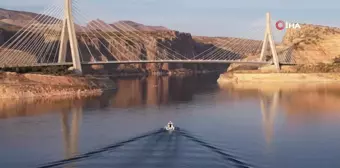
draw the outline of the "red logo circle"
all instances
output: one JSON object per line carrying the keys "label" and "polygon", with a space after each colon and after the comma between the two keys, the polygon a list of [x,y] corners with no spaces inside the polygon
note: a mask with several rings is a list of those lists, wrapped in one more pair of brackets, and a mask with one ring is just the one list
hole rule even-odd
{"label": "red logo circle", "polygon": [[283,30],[285,28],[285,24],[284,21],[280,20],[276,22],[276,28],[279,30]]}

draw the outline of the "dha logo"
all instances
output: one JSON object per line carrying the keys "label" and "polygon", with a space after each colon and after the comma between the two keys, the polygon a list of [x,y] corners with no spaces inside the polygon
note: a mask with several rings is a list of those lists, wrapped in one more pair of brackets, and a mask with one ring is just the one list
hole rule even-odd
{"label": "dha logo", "polygon": [[278,30],[282,30],[286,28],[287,29],[299,29],[301,28],[299,24],[300,23],[292,23],[285,21],[287,22],[285,22],[281,20],[280,20],[276,22],[276,27]]}

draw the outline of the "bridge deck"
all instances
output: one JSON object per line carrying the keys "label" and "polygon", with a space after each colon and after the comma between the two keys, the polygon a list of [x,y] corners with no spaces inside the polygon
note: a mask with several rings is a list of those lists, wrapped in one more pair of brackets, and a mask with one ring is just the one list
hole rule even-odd
{"label": "bridge deck", "polygon": [[[239,64],[258,65],[262,65],[269,64],[272,62],[256,61],[248,61],[228,60],[135,60],[133,61],[108,61],[88,62],[82,62],[82,65],[95,65],[114,64],[132,64],[151,63],[177,63],[196,64],[232,64],[230,63]],[[72,65],[72,62],[67,62],[63,63],[41,63],[35,64],[19,65],[5,66],[8,67],[32,67],[51,66],[52,66]]]}

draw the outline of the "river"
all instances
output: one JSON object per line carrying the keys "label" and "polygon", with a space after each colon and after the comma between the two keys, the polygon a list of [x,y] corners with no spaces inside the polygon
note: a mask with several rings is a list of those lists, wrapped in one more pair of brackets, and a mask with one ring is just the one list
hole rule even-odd
{"label": "river", "polygon": [[0,167],[12,168],[35,167],[41,164],[74,156],[81,153],[89,152],[108,145],[164,126],[170,119],[175,125],[187,130],[192,134],[209,143],[256,167],[291,168],[301,168],[340,167],[340,87],[329,85],[304,85],[283,87],[279,85],[252,84],[238,85],[220,85],[216,82],[218,75],[192,77],[152,77],[136,79],[117,79],[118,90],[105,92],[102,96],[80,99],[54,101],[42,100],[38,101],[32,100],[11,101],[5,100],[0,100]]}

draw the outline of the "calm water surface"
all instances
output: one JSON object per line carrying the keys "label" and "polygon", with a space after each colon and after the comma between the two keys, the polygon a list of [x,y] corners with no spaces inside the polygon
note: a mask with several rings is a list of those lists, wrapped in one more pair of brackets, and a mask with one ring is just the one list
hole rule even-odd
{"label": "calm water surface", "polygon": [[[180,127],[189,131],[193,134],[256,167],[293,168],[301,168],[340,167],[340,87],[324,85],[317,86],[313,85],[257,85],[253,84],[223,85],[218,85],[216,81],[217,76],[203,76],[199,77],[174,78],[164,77],[150,77],[142,79],[131,79],[117,80],[119,90],[108,92],[99,97],[83,99],[58,101],[35,101],[31,100],[21,101],[0,101],[0,167],[12,168],[29,167],[35,167],[44,163],[71,157],[81,153],[85,153],[134,136],[162,127],[170,120]],[[128,151],[121,150],[121,155]]]}

